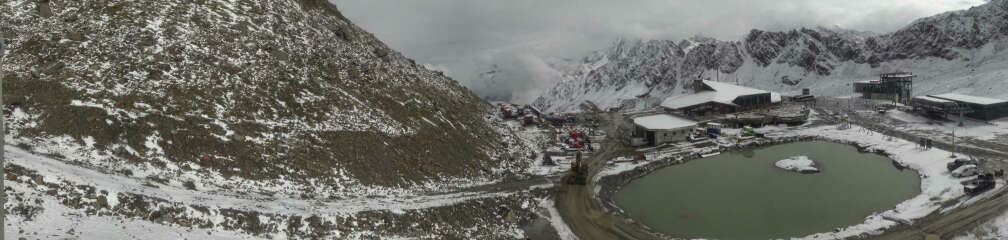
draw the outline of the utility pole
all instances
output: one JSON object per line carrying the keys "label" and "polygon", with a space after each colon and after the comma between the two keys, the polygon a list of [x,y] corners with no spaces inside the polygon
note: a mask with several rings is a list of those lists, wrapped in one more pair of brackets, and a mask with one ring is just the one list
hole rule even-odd
{"label": "utility pole", "polygon": [[[4,162],[5,140],[6,133],[5,124],[5,115],[3,115],[3,94],[2,87],[3,83],[2,80],[4,76],[2,71],[0,71],[0,239],[5,239],[4,233],[5,229],[5,219],[6,215],[5,206],[6,201],[5,186],[4,182],[6,178]],[[0,37],[0,65],[2,65],[5,49],[4,39]]]}
{"label": "utility pole", "polygon": [[852,128],[851,119],[855,113],[852,106],[853,100],[854,99],[856,95],[856,91],[854,89],[854,79],[851,79],[851,86],[852,94],[848,100],[848,114],[849,114],[846,120],[846,128]]}
{"label": "utility pole", "polygon": [[956,153],[958,150],[958,146],[956,143],[955,131],[955,127],[953,127],[952,130],[952,143],[954,147],[954,149],[951,155],[952,158],[956,157]]}
{"label": "utility pole", "polygon": [[964,125],[963,115],[964,107],[959,105],[960,104],[956,103],[958,112],[959,112],[959,121],[958,126],[963,127]]}

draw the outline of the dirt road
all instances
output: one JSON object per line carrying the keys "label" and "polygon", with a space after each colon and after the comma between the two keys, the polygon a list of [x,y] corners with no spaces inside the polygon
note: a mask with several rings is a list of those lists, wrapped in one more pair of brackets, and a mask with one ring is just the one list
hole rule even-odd
{"label": "dirt road", "polygon": [[[607,212],[596,199],[594,191],[597,183],[592,180],[586,185],[563,185],[557,186],[556,205],[564,220],[573,231],[582,239],[659,239],[659,237],[622,217]],[[590,173],[588,179],[593,179],[606,164],[606,160],[614,158],[619,153],[628,150],[619,142],[620,137],[613,121],[620,121],[618,114],[600,116],[605,126],[609,126],[606,130],[608,136],[601,151],[586,159]]]}
{"label": "dirt road", "polygon": [[1003,213],[1008,206],[1008,194],[1002,191],[992,198],[965,208],[962,208],[943,215],[933,214],[922,219],[917,220],[914,225],[897,227],[888,231],[882,235],[875,237],[875,239],[898,240],[918,240],[929,234],[937,235],[942,239],[950,239],[972,229],[994,217]]}

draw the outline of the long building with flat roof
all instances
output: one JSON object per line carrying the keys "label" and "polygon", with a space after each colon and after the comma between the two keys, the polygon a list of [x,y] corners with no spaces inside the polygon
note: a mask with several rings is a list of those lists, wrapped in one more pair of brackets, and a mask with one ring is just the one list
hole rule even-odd
{"label": "long building with flat roof", "polygon": [[935,117],[947,118],[949,114],[958,114],[959,106],[956,102],[949,100],[926,96],[915,96],[911,101],[911,105],[915,111]]}
{"label": "long building with flat roof", "polygon": [[964,114],[965,116],[986,121],[1008,117],[1008,100],[996,99],[992,98],[951,93],[945,93],[947,94],[928,95],[929,98],[940,99],[955,102],[958,106],[963,108],[966,110]]}
{"label": "long building with flat roof", "polygon": [[634,136],[643,138],[651,145],[659,145],[668,142],[682,141],[686,139],[690,132],[697,124],[695,121],[690,120],[666,114],[658,114],[656,115],[646,116],[634,118],[633,122],[635,126]]}

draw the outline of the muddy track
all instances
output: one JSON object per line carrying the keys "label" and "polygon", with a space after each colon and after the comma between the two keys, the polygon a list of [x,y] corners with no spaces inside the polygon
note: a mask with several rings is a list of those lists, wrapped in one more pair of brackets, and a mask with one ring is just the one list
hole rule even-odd
{"label": "muddy track", "polygon": [[935,213],[917,221],[914,225],[897,227],[888,231],[882,235],[876,237],[873,239],[898,240],[915,240],[922,239],[924,235],[933,234],[938,236],[942,239],[950,239],[974,228],[1003,213],[1004,209],[1008,208],[1008,195],[1005,191],[1001,191],[994,197],[967,207],[958,209],[945,214],[939,214]]}
{"label": "muddy track", "polygon": [[[607,211],[596,198],[594,190],[598,184],[594,181],[589,181],[588,185],[558,185],[555,196],[557,208],[564,220],[575,234],[582,239],[662,239],[656,235],[642,228],[630,220]],[[618,132],[613,121],[620,116],[614,115],[601,116],[607,127],[606,131],[609,136],[603,144],[602,150],[586,159],[589,169],[589,180],[593,180],[605,165],[607,159],[612,159],[619,153],[627,150],[619,140]]]}
{"label": "muddy track", "polygon": [[[587,185],[559,185],[556,197],[556,206],[571,229],[582,239],[655,239],[650,234],[644,231],[637,226],[629,223],[624,218],[611,214],[604,209],[595,198],[594,194],[595,182],[591,182]],[[589,179],[593,178],[604,165],[604,160],[615,156],[611,154],[597,154],[588,160],[591,171]],[[610,150],[604,153],[611,153]]]}

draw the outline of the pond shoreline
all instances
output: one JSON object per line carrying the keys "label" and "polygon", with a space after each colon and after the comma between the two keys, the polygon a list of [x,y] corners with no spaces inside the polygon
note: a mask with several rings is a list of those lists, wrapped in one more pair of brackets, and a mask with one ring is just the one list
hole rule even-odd
{"label": "pond shoreline", "polygon": [[[603,209],[615,215],[626,218],[631,222],[646,230],[659,233],[664,237],[686,237],[660,231],[646,224],[616,204],[615,199],[616,194],[626,186],[634,181],[644,177],[659,170],[704,158],[700,156],[701,149],[694,149],[689,151],[657,160],[616,174],[600,177],[597,182],[599,186],[596,197]],[[727,147],[718,145],[718,150],[723,153],[733,153],[760,148],[778,145],[802,142],[825,142],[842,144],[852,146],[860,153],[877,154],[893,162],[893,166],[901,171],[908,168],[891,157],[889,153],[881,149],[872,149],[871,145],[863,144],[853,141],[830,138],[819,136],[789,136],[785,137],[770,137]],[[918,179],[923,177],[920,172],[915,169],[911,169]],[[886,209],[893,209],[894,205]]]}

